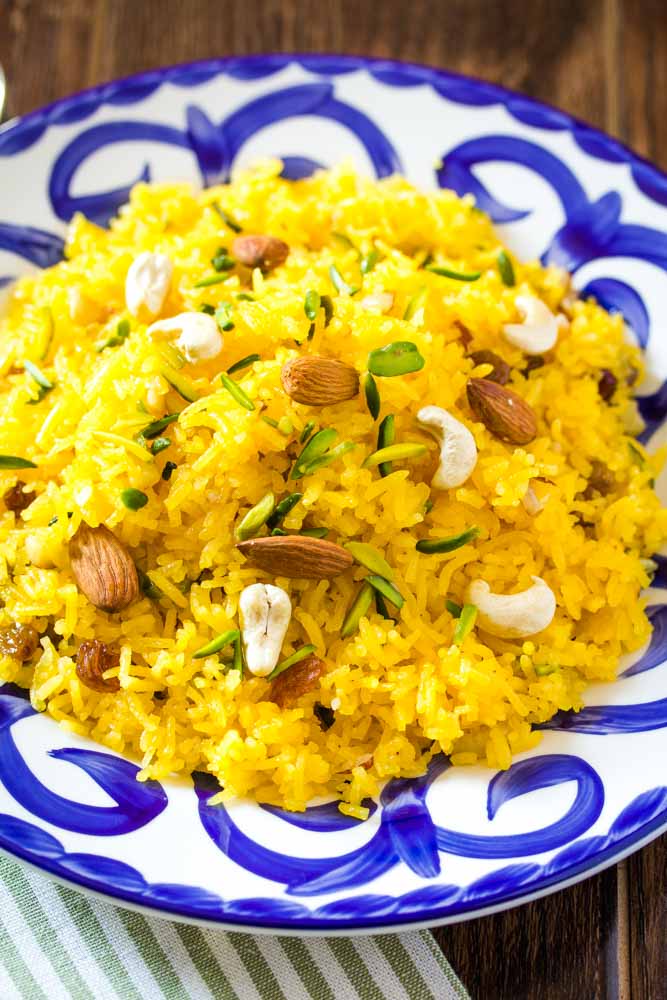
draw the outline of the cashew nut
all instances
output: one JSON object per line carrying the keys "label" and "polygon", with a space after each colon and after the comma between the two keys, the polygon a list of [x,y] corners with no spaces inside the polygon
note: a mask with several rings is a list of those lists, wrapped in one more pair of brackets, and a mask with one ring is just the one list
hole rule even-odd
{"label": "cashew nut", "polygon": [[286,632],[291,618],[291,603],[289,597],[285,591],[273,585],[257,583],[246,587],[240,595],[239,606],[242,636],[247,666],[251,673],[257,676],[268,676],[277,664]]}
{"label": "cashew nut", "polygon": [[224,340],[213,317],[205,313],[197,312],[185,312],[176,316],[153,323],[148,329],[148,333],[178,331],[180,335],[175,343],[189,362],[194,363],[214,358],[222,352]]}
{"label": "cashew nut", "polygon": [[125,296],[128,310],[135,316],[144,308],[150,315],[157,316],[162,308],[170,287],[173,270],[172,262],[166,255],[147,251],[138,255],[132,263],[126,275]]}
{"label": "cashew nut", "polygon": [[529,636],[541,631],[550,624],[555,614],[556,602],[554,594],[544,580],[538,577],[533,577],[533,585],[525,591],[511,595],[501,595],[492,593],[488,584],[482,580],[477,580],[470,584],[466,601],[478,607],[478,621],[481,628],[494,635],[507,638]]}
{"label": "cashew nut", "polygon": [[540,355],[552,349],[556,343],[560,325],[554,315],[542,300],[534,296],[517,296],[515,304],[525,318],[521,324],[512,323],[503,325],[503,333],[508,341],[528,355]]}
{"label": "cashew nut", "polygon": [[368,295],[360,301],[359,305],[364,309],[373,312],[386,313],[391,309],[394,303],[394,294],[390,292],[379,292]]}
{"label": "cashew nut", "polygon": [[467,427],[443,408],[431,405],[421,409],[417,415],[418,423],[441,442],[440,463],[432,480],[432,486],[437,489],[445,490],[457,487],[464,483],[472,473],[477,462],[477,450],[474,437]]}

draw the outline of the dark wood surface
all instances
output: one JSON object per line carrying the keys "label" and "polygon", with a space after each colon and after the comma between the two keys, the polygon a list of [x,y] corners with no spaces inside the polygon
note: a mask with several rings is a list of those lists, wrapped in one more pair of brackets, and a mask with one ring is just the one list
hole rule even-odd
{"label": "dark wood surface", "polygon": [[[177,0],[0,0],[0,59],[8,78],[8,114],[21,114],[83,87],[147,68],[196,58],[269,51],[333,51],[410,59],[481,76],[553,103],[613,133],[667,170],[667,3],[663,0],[452,0],[440,3],[416,0]],[[436,938],[476,1000],[665,1000],[667,996],[667,838],[660,839],[623,863],[571,888],[509,912],[436,930]]]}

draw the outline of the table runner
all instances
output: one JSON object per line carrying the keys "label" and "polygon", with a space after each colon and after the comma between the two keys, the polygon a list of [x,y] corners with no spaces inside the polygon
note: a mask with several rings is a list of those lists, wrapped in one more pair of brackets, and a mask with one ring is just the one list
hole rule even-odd
{"label": "table runner", "polygon": [[277,937],[221,931],[144,916],[65,887],[0,856],[0,996],[5,1000],[235,1000],[448,1000],[469,1000],[468,995],[428,931],[357,937]]}

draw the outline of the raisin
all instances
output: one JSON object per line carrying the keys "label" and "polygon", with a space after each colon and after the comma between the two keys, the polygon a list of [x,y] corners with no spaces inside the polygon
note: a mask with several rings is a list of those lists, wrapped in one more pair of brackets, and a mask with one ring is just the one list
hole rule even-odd
{"label": "raisin", "polygon": [[119,661],[118,655],[107,644],[95,639],[82,642],[77,653],[76,664],[76,672],[79,679],[86,687],[100,693],[115,693],[121,688],[117,677],[106,679],[102,676],[104,672],[118,665]]}
{"label": "raisin", "polygon": [[321,729],[325,732],[332,727],[335,722],[335,714],[333,709],[317,701],[313,707],[313,711],[320,724]]}
{"label": "raisin", "polygon": [[3,500],[8,510],[15,513],[19,513],[27,508],[32,503],[35,498],[35,492],[31,490],[25,492],[24,488],[26,484],[20,480],[3,494]]}
{"label": "raisin", "polygon": [[614,490],[616,484],[616,480],[612,473],[604,463],[598,460],[593,460],[591,464],[591,473],[588,478],[588,485],[581,495],[586,500],[591,500],[595,493],[605,496]]}
{"label": "raisin", "polygon": [[471,353],[469,356],[476,366],[484,364],[489,364],[493,366],[493,370],[484,377],[486,380],[495,382],[501,385],[505,385],[509,380],[511,372],[511,366],[491,350],[480,350]]}
{"label": "raisin", "polygon": [[0,630],[0,653],[25,662],[31,659],[39,645],[39,633],[31,626],[23,625],[19,623],[12,624]]}
{"label": "raisin", "polygon": [[316,655],[311,655],[286,670],[273,680],[268,698],[282,708],[287,707],[295,702],[302,696],[316,687],[320,677],[325,669],[325,663]]}
{"label": "raisin", "polygon": [[542,368],[545,364],[545,359],[540,355],[536,355],[528,358],[523,369],[523,374],[527,377],[531,372]]}
{"label": "raisin", "polygon": [[604,369],[602,372],[598,381],[598,391],[600,396],[605,402],[609,402],[614,395],[618,385],[618,380],[614,374],[608,369]]}

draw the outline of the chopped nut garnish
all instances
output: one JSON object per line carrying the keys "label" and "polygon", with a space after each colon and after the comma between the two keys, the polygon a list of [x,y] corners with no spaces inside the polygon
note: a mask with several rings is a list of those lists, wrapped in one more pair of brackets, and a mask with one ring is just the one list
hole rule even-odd
{"label": "chopped nut garnish", "polygon": [[114,693],[120,690],[120,684],[117,677],[105,679],[102,674],[119,664],[119,655],[106,644],[97,639],[82,642],[77,653],[76,664],[76,672],[79,679],[86,687],[99,693]]}
{"label": "chopped nut garnish", "polygon": [[512,444],[521,445],[531,442],[537,436],[537,420],[534,412],[521,396],[505,387],[484,379],[470,378],[467,384],[468,401],[476,418],[482,422],[493,435]]}
{"label": "chopped nut garnish", "polygon": [[511,366],[494,352],[489,350],[480,350],[471,353],[469,356],[476,366],[487,364],[493,365],[493,369],[489,374],[483,377],[487,380],[495,382],[501,385],[505,385],[509,380],[511,371]]}
{"label": "chopped nut garnish", "polygon": [[96,607],[109,612],[120,611],[137,599],[139,592],[139,583],[136,568],[131,556],[121,541],[103,524],[93,529],[83,522],[70,542],[70,557],[72,572],[78,587]]}
{"label": "chopped nut garnish", "polygon": [[289,254],[289,246],[282,240],[272,236],[262,235],[244,235],[236,238],[232,244],[232,254],[242,264],[251,269],[258,267],[263,271],[269,271],[284,263]]}
{"label": "chopped nut garnish", "polygon": [[26,484],[20,480],[3,494],[3,500],[8,510],[19,513],[28,507],[33,501],[36,495],[33,490],[23,491]]}
{"label": "chopped nut garnish", "polygon": [[598,381],[598,391],[600,396],[605,402],[609,402],[613,397],[618,385],[618,380],[614,374],[608,369],[604,369]]}
{"label": "chopped nut garnish", "polygon": [[317,655],[312,654],[277,676],[271,685],[269,693],[269,700],[273,701],[281,708],[287,707],[294,703],[303,695],[315,688],[320,677],[325,669],[325,663]]}
{"label": "chopped nut garnish", "polygon": [[0,654],[25,662],[31,659],[39,645],[39,633],[31,626],[13,623],[7,627],[0,629]]}

